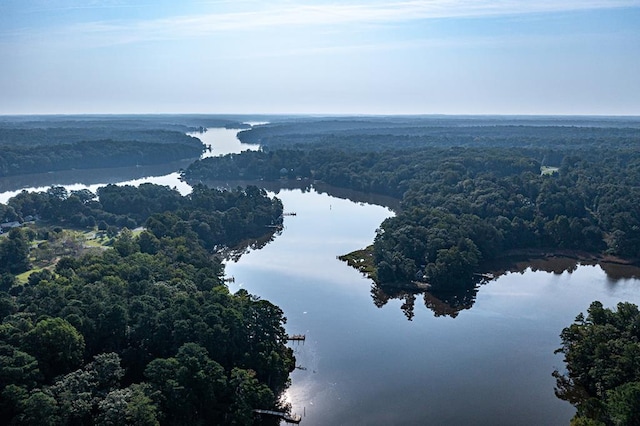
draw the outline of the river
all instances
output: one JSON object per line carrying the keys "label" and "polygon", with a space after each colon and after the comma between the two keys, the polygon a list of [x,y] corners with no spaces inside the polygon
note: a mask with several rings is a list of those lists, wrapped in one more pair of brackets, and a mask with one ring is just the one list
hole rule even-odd
{"label": "river", "polygon": [[[23,191],[44,191],[53,185],[64,186],[68,191],[75,190],[88,189],[94,193],[100,187],[109,184],[121,184],[138,185],[142,183],[152,183],[169,186],[178,190],[184,195],[191,192],[191,187],[180,180],[178,170],[186,168],[194,159],[165,164],[149,166],[118,168],[82,170],[72,170],[57,172],[6,177],[0,178],[0,203],[6,203],[8,199]],[[193,133],[189,135],[200,138],[205,145],[210,146],[211,150],[204,153],[202,157],[235,153],[251,149],[259,149],[258,145],[241,144],[237,137],[237,129],[214,128],[208,130],[204,133]]]}
{"label": "river", "polygon": [[[370,244],[381,221],[393,214],[388,208],[358,199],[355,203],[343,195],[334,196],[311,189],[276,190],[287,212],[295,212],[296,216],[286,216],[282,233],[260,250],[248,250],[237,262],[229,261],[225,272],[236,280],[228,285],[233,292],[243,288],[280,306],[288,319],[286,329],[289,334],[306,334],[306,342],[290,343],[296,354],[298,368],[292,373],[292,384],[286,395],[294,413],[303,415],[302,425],[567,425],[574,412],[572,406],[554,397],[553,369],[563,369],[562,357],[553,353],[560,345],[559,332],[596,299],[609,308],[622,300],[640,304],[640,279],[626,277],[638,273],[605,271],[600,266],[557,263],[523,268],[521,272],[505,274],[481,286],[467,309],[443,310],[433,298],[403,293],[390,297],[372,286],[372,282],[335,257]],[[72,183],[57,181],[58,174],[49,174],[50,182],[5,189],[11,184],[0,180],[0,200],[5,200],[16,191],[63,183],[71,189],[100,187],[92,171],[82,171],[86,176]],[[198,136],[212,146],[212,155],[243,150],[235,136],[236,130],[217,129]],[[119,183],[155,182],[177,187],[184,193],[189,192],[173,170],[162,175],[133,177],[125,172]]]}

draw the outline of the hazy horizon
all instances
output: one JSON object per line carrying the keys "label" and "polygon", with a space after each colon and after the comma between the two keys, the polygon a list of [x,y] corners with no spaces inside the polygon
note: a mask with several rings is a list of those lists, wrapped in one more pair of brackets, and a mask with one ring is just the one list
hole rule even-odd
{"label": "hazy horizon", "polygon": [[539,1],[383,0],[335,2],[324,0],[293,1],[285,0],[193,0],[182,2],[138,0],[7,0],[0,4],[0,73],[0,115],[188,114],[358,116],[376,115],[561,116],[640,117],[640,0],[543,0]]}

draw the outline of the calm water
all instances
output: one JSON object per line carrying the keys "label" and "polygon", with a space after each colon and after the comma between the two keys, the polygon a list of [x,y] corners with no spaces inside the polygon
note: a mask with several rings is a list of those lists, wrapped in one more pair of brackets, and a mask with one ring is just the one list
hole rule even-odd
{"label": "calm water", "polygon": [[620,301],[640,302],[640,280],[608,278],[599,266],[578,266],[573,273],[524,272],[507,274],[480,287],[473,308],[460,311],[456,317],[438,316],[425,307],[421,295],[416,296],[413,321],[408,321],[401,308],[404,300],[392,299],[379,309],[373,303],[370,281],[338,260],[336,256],[370,244],[376,227],[392,212],[379,206],[359,204],[321,194],[287,190],[278,193],[287,211],[295,211],[297,216],[286,217],[284,232],[263,249],[245,254],[238,262],[227,264],[227,275],[236,277],[231,289],[243,288],[279,305],[288,316],[287,331],[291,334],[306,333],[305,344],[292,343],[300,369],[295,370],[287,397],[296,413],[304,415],[303,425],[425,425],[567,425],[575,410],[555,397],[552,371],[563,367],[561,356],[552,353],[560,346],[559,332],[596,299],[611,307]]}
{"label": "calm water", "polygon": [[[521,273],[506,274],[480,287],[472,307],[458,312],[456,317],[438,316],[424,305],[434,306],[434,300],[418,295],[384,299],[375,291],[378,308],[374,302],[371,282],[335,257],[372,243],[376,227],[393,212],[387,209],[337,192],[336,197],[307,190],[294,189],[278,191],[286,210],[298,215],[285,217],[285,230],[263,249],[248,252],[237,261],[227,264],[227,275],[237,278],[230,286],[232,291],[243,288],[280,306],[288,317],[287,330],[290,334],[306,333],[307,339],[302,345],[293,343],[299,368],[292,375],[292,384],[286,396],[294,411],[304,416],[302,425],[567,425],[574,412],[572,406],[554,397],[552,371],[563,367],[561,357],[552,353],[560,345],[559,332],[596,299],[611,307],[621,300],[640,304],[640,280],[621,278],[630,275],[630,271],[608,270],[609,276],[598,266],[535,266],[535,272],[525,267]],[[191,189],[178,180],[177,167],[165,165],[151,171],[142,168],[101,171],[79,171],[0,180],[0,203],[20,190],[43,190],[52,185],[63,184],[69,189],[96,188],[107,183],[137,184],[151,182],[177,187],[184,194]],[[235,138],[236,130],[216,129],[196,135],[213,148],[210,156],[247,149]],[[406,319],[407,304],[415,297],[412,321]]]}

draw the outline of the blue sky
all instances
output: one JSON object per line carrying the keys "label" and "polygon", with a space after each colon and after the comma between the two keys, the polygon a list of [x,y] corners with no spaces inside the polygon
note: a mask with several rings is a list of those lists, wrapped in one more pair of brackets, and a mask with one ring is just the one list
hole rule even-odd
{"label": "blue sky", "polygon": [[53,113],[297,113],[336,114],[561,114],[640,115],[640,0],[499,0],[359,0],[333,1],[247,0],[177,1],[119,0],[1,0],[0,5],[0,114]]}

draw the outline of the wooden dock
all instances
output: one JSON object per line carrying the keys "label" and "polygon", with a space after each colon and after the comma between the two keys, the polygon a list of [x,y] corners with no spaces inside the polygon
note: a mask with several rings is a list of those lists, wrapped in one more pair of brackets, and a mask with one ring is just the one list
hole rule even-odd
{"label": "wooden dock", "polygon": [[269,410],[258,409],[254,409],[253,412],[259,414],[269,415],[279,417],[288,423],[299,424],[303,418],[301,416],[296,414],[292,415],[284,412]]}
{"label": "wooden dock", "polygon": [[305,341],[306,339],[306,335],[302,334],[296,334],[288,336],[287,335],[287,340],[290,341]]}

